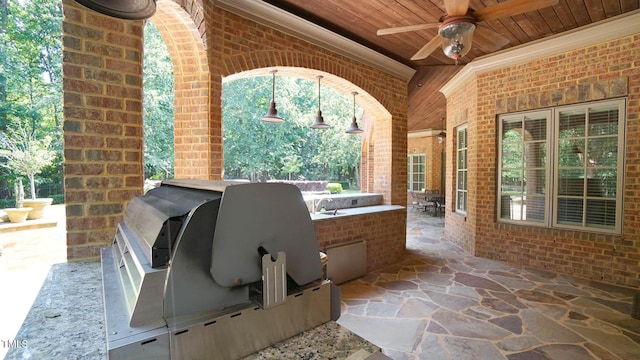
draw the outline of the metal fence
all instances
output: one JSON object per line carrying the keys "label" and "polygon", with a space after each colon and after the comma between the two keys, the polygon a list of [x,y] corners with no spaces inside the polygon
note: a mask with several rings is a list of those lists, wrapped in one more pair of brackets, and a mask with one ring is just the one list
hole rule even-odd
{"label": "metal fence", "polygon": [[[63,184],[42,184],[36,186],[36,194],[38,198],[45,198],[50,197],[54,195],[60,195],[64,194]],[[0,199],[14,199],[14,189],[7,187],[0,187]],[[30,197],[28,193],[29,193],[29,185],[25,183],[25,193],[26,197]]]}

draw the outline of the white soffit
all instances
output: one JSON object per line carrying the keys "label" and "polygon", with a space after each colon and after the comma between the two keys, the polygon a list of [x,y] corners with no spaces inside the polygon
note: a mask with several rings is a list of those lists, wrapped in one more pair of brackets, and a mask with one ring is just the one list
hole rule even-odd
{"label": "white soffit", "polygon": [[553,36],[542,39],[477,58],[470,62],[447,83],[439,90],[447,97],[453,93],[471,76],[506,67],[557,54],[635,34],[640,32],[640,9],[630,12]]}
{"label": "white soffit", "polygon": [[218,7],[229,12],[280,31],[336,53],[358,61],[407,82],[412,78],[416,70],[342,36],[338,35],[313,23],[259,0],[215,0],[214,4]]}

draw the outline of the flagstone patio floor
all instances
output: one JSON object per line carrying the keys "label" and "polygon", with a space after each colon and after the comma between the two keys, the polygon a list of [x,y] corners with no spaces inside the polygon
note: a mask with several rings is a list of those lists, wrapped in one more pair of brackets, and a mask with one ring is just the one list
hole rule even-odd
{"label": "flagstone patio floor", "polygon": [[443,218],[408,210],[407,256],[397,265],[371,273],[359,279],[342,285],[342,314],[338,323],[383,348],[383,352],[394,359],[498,359],[523,360],[566,359],[570,360],[605,359],[640,359],[640,321],[629,316],[635,290],[537,270],[519,268],[500,262],[474,257],[452,243],[443,240]]}

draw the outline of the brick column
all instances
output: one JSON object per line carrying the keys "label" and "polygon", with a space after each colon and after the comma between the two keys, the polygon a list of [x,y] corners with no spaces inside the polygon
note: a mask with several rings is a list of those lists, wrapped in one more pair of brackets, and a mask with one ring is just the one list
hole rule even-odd
{"label": "brick column", "polygon": [[127,201],[142,192],[143,181],[142,162],[142,73],[143,21],[124,21],[101,15],[70,0],[63,0],[63,79],[64,107],[64,154],[65,198],[67,217],[67,253],[69,259],[97,257],[100,247],[111,242],[117,222],[121,220]]}

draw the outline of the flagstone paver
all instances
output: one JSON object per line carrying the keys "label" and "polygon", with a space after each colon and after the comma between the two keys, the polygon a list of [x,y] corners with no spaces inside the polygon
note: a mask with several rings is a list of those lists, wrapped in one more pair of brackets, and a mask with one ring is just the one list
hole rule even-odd
{"label": "flagstone paver", "polygon": [[629,316],[635,290],[530,268],[519,268],[497,261],[474,257],[448,241],[443,240],[443,218],[409,212],[407,231],[407,256],[397,264],[342,285],[342,315],[338,322],[363,337],[382,347],[386,355],[398,360],[438,359],[579,360],[605,360],[640,359],[640,321]]}

